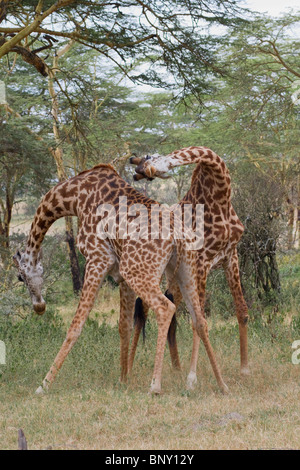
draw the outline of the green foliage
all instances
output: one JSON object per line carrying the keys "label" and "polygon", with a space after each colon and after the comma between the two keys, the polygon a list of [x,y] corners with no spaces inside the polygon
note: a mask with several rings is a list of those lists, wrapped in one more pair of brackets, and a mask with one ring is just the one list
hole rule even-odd
{"label": "green foliage", "polygon": [[300,255],[299,251],[293,250],[286,253],[279,253],[279,259],[280,277],[282,285],[281,294],[281,306],[285,313],[292,312],[298,312],[298,318],[300,318],[299,312],[300,300],[299,277],[300,279]]}
{"label": "green foliage", "polygon": [[22,195],[25,191],[29,195],[40,195],[44,193],[45,187],[49,187],[51,176],[49,177],[53,171],[53,165],[47,154],[43,145],[31,135],[26,119],[11,118],[6,119],[3,114],[0,117],[0,173],[1,179],[0,192],[0,196],[3,200],[8,193],[13,201],[15,197]]}
{"label": "green foliage", "polygon": [[280,292],[280,283],[276,256],[276,252],[279,238],[284,229],[284,224],[282,218],[283,190],[278,179],[274,178],[271,173],[268,175],[262,173],[248,164],[239,165],[233,176],[237,175],[238,185],[234,185],[234,193],[233,204],[241,220],[245,227],[245,231],[241,240],[238,246],[238,250],[240,255],[240,269],[242,273],[242,283],[246,278],[248,286],[251,281],[259,296],[266,295],[269,302],[273,296]]}
{"label": "green foliage", "polygon": [[[0,339],[5,342],[7,351],[7,365],[0,368],[1,382],[7,386],[30,388],[34,391],[50,367],[65,337],[67,328],[62,319],[51,306],[42,318],[33,314],[28,316],[24,321],[17,321],[13,318],[4,318],[0,316]],[[118,325],[112,326],[104,321],[100,324],[95,320],[87,320],[80,337],[73,348],[64,364],[62,371],[54,385],[53,390],[67,387],[75,389],[91,389],[101,387],[109,388],[118,386],[119,370],[119,355],[120,351]],[[295,317],[290,327],[285,324],[282,315],[251,316],[249,327],[249,340],[252,347],[271,347],[276,343],[276,355],[280,349],[290,352],[291,340],[299,335],[299,317]],[[144,377],[147,370],[143,388],[150,380],[154,362],[157,333],[157,324],[154,316],[150,315],[146,328],[146,342],[139,345],[134,366],[134,374]],[[236,320],[223,322],[214,316],[210,321],[210,336],[213,347],[221,354],[230,355],[233,347],[238,355],[239,344],[238,326]],[[189,319],[182,315],[179,319],[177,335],[180,356],[187,368],[191,351],[192,331]],[[284,361],[290,359],[285,352]],[[170,358],[166,355],[166,362],[170,363]],[[203,347],[200,353],[205,355]]]}
{"label": "green foliage", "polygon": [[[73,45],[67,54],[61,56],[54,86],[59,105],[59,143],[53,138],[51,102],[48,92],[48,82],[29,65],[19,60],[14,64],[5,59],[1,65],[1,73],[7,85],[7,100],[14,113],[2,112],[0,140],[3,157],[1,196],[11,187],[7,171],[11,173],[14,184],[15,197],[37,197],[56,182],[56,169],[49,148],[59,145],[62,150],[66,172],[70,176],[99,162],[108,162],[132,154],[168,153],[177,148],[192,145],[204,145],[210,147],[227,161],[232,177],[234,207],[247,229],[240,245],[243,284],[251,305],[259,305],[262,299],[257,297],[263,293],[265,303],[276,304],[286,292],[279,292],[280,281],[270,277],[270,257],[263,246],[268,240],[273,266],[276,273],[276,252],[287,249],[287,219],[286,202],[293,194],[295,208],[299,195],[298,122],[299,108],[291,100],[292,84],[297,74],[295,50],[297,40],[285,33],[299,17],[294,14],[279,20],[257,18],[254,24],[240,23],[225,36],[211,36],[199,47],[199,54],[207,60],[207,68],[199,61],[199,68],[211,70],[210,56],[214,53],[220,67],[227,71],[223,77],[209,74],[209,86],[203,82],[200,107],[197,84],[203,77],[194,63],[184,49],[178,52],[178,43],[182,42],[192,50],[196,47],[194,30],[178,24],[178,18],[170,19],[165,17],[173,2],[152,4],[154,17],[160,11],[158,21],[166,32],[165,45],[172,41],[170,53],[157,48],[154,42],[138,44],[129,51],[133,34],[138,42],[141,33],[153,27],[146,22],[137,33],[132,32],[145,12],[134,14],[124,4],[110,10],[94,5],[91,11],[91,22],[102,24],[103,28],[92,30],[91,24],[87,25],[82,15],[87,7],[79,2],[58,13],[61,17],[75,11],[83,21],[82,31],[88,43],[90,37],[96,42],[96,49],[86,47],[85,41]],[[182,198],[190,185],[192,168],[184,167],[175,170],[169,183],[160,181],[135,183],[137,188],[155,199],[171,204]],[[68,275],[67,260],[63,242],[59,240],[57,252],[45,242],[45,254],[49,248],[53,270],[49,279],[47,295],[49,300],[68,291]],[[161,71],[161,59],[166,69],[174,71],[172,81],[165,80],[167,91],[143,93],[128,86],[127,75],[146,82],[156,83],[157,70]],[[130,68],[112,69],[97,49],[99,45],[107,47],[105,37],[119,45],[120,63],[125,60]],[[229,312],[233,311],[231,296],[226,294],[215,307],[217,311]],[[178,2],[199,20],[206,14],[195,10],[197,2]],[[125,179],[132,183],[133,167],[121,165],[117,168]],[[177,76],[176,69],[181,63],[189,73],[190,78],[183,83]],[[118,20],[109,34],[103,25],[105,18],[109,23],[117,14]],[[216,18],[212,15],[204,21],[227,23],[225,15]],[[196,91],[185,95],[185,101],[177,103],[183,89]],[[223,289],[224,282],[217,274],[213,281]],[[58,36],[57,49],[69,39]],[[177,85],[170,93],[169,86],[174,78],[178,78]],[[19,19],[14,17],[14,11],[9,9],[8,14],[17,24]],[[9,275],[5,272],[3,285],[7,286]],[[33,4],[25,6],[30,17]],[[20,18],[24,12],[18,2]],[[296,298],[297,282],[295,278],[294,298]],[[154,67],[147,70],[149,59]],[[145,11],[150,10],[150,4],[145,3]],[[40,36],[35,46],[45,40]],[[1,247],[1,252],[7,252],[8,247]],[[163,71],[158,80],[164,80]],[[72,26],[73,16],[67,26]],[[214,45],[208,52],[208,44]],[[85,261],[81,258],[81,268]]]}
{"label": "green foliage", "polygon": [[[65,6],[63,2],[43,2],[43,14],[47,14],[47,7],[54,6],[51,16],[51,28],[47,27],[48,16],[39,26],[39,30],[33,26],[31,34],[26,35],[33,51],[38,49],[36,42],[41,41],[48,47],[42,55],[62,45],[66,40],[74,39],[83,46],[85,50],[91,49],[97,51],[103,58],[114,64],[134,82],[149,84],[163,88],[181,88],[180,92],[192,91],[200,97],[200,93],[209,88],[209,73],[221,73],[215,58],[216,42],[220,43],[222,30],[245,22],[245,10],[234,2],[226,0],[212,0],[208,6],[204,1],[189,0],[145,2],[125,0],[121,2],[113,2],[101,3],[93,1],[84,2],[74,1]],[[35,17],[36,2],[26,2],[12,1],[7,5],[3,14],[11,28],[10,32],[18,31],[19,27],[32,24]],[[218,40],[207,31],[210,25],[222,26]],[[137,69],[133,66],[138,62],[145,61],[145,57],[147,62]],[[53,38],[51,41],[47,41],[47,36]],[[64,29],[59,28],[64,23]],[[191,74],[191,68],[195,73]]]}

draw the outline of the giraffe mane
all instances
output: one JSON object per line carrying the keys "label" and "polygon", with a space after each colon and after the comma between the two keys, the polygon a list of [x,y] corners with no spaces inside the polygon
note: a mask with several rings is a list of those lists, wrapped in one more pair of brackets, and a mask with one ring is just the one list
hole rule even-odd
{"label": "giraffe mane", "polygon": [[[209,168],[212,172],[213,174],[213,169],[210,166],[205,164],[205,162],[201,162],[201,160],[196,166],[193,171],[191,179],[191,186],[195,181],[196,179],[199,175],[200,171],[204,168]],[[224,167],[226,168],[222,171],[224,178],[225,179],[227,175],[228,171],[227,167]]]}
{"label": "giraffe mane", "polygon": [[113,166],[109,164],[100,163],[89,169],[83,171],[77,174],[76,176],[79,176],[87,173],[93,171],[93,170],[102,168],[104,169],[108,169],[112,170],[115,174],[119,176],[119,175]]}

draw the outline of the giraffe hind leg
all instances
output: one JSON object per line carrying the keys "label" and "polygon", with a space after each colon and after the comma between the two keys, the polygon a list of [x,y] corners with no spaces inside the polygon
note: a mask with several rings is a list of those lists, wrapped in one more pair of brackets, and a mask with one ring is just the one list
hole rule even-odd
{"label": "giraffe hind leg", "polygon": [[[194,325],[192,325],[193,329],[193,343],[191,359],[190,364],[190,370],[187,379],[187,389],[191,390],[194,389],[197,382],[197,375],[196,373],[197,369],[197,365],[199,354],[200,342],[200,338],[198,334]],[[198,273],[198,293],[201,311],[201,313],[204,317],[205,294],[207,275],[207,270],[202,268],[200,277]]]}
{"label": "giraffe hind leg", "polygon": [[136,351],[139,339],[141,332],[143,333],[143,340],[145,340],[145,326],[148,314],[148,306],[144,303],[140,297],[138,297],[135,302],[134,321],[134,333],[131,345],[128,362],[128,372],[130,373],[132,369]]}
{"label": "giraffe hind leg", "polygon": [[[180,360],[179,357],[176,337],[177,325],[176,311],[175,311],[170,324],[167,337],[169,348],[172,364],[175,370],[181,370]],[[173,294],[170,291],[166,290],[165,295],[171,302],[175,304],[174,298]]]}
{"label": "giraffe hind leg", "polygon": [[224,267],[225,274],[232,295],[234,300],[239,327],[240,345],[240,370],[242,375],[249,375],[250,371],[248,363],[248,334],[247,330],[248,326],[248,308],[242,292],[239,270],[237,250],[235,249],[230,258],[228,263]]}
{"label": "giraffe hind leg", "polygon": [[[177,370],[181,370],[181,366],[180,361],[176,337],[177,326],[176,311],[175,312],[174,316],[172,319],[169,330],[168,335],[168,342],[171,359],[173,368]],[[169,266],[166,270],[166,275],[168,283],[168,287],[165,294],[169,300],[175,304],[176,310],[178,307],[182,299],[182,295],[177,281],[174,278],[172,271]]]}
{"label": "giraffe hind leg", "polygon": [[[212,367],[215,376],[220,389],[224,393],[228,393],[228,388],[223,379],[218,365],[209,339],[207,322],[204,316],[199,299],[198,291],[195,287],[197,284],[195,277],[191,274],[191,267],[187,262],[182,262],[181,267],[180,265],[178,280],[182,295],[185,302],[192,317],[193,325],[198,335],[201,339],[204,345]],[[188,279],[191,282],[187,282]]]}
{"label": "giraffe hind leg", "polygon": [[120,315],[119,324],[120,346],[120,350],[121,374],[120,381],[126,384],[129,370],[129,366],[128,355],[129,351],[130,339],[131,334],[133,325],[133,319],[135,303],[136,296],[134,291],[126,284],[123,280],[120,284]]}
{"label": "giraffe hind leg", "polygon": [[[148,315],[149,307],[138,297],[136,300],[134,317],[135,321],[134,328],[134,333],[129,356],[128,369],[129,374],[132,369],[137,346],[141,332],[142,332],[143,336],[143,341],[145,341],[145,326]],[[176,313],[172,318],[167,337],[170,353],[172,364],[175,369],[181,370],[176,339],[176,334],[177,326]],[[165,292],[165,296],[174,304],[174,299],[172,294],[167,291]]]}
{"label": "giraffe hind leg", "polygon": [[168,331],[170,324],[176,308],[174,304],[163,295],[158,284],[156,285],[151,285],[151,282],[145,284],[152,286],[146,290],[145,290],[138,279],[129,276],[125,279],[129,286],[134,287],[136,294],[140,296],[142,299],[155,313],[158,325],[158,330],[156,350],[154,369],[152,378],[150,391],[155,394],[159,394],[161,391],[161,382],[163,362],[164,352],[166,344]]}

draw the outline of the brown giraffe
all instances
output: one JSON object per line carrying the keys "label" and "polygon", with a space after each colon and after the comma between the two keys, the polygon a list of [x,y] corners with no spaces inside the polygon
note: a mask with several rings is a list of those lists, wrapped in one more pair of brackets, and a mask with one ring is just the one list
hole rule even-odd
{"label": "brown giraffe", "polygon": [[[224,161],[211,150],[205,147],[188,147],[174,152],[166,156],[155,155],[142,158],[133,157],[130,163],[137,164],[135,180],[139,180],[146,177],[150,179],[157,177],[165,178],[169,170],[178,166],[190,164],[197,164],[192,176],[191,188],[179,204],[191,203],[194,207],[198,204],[204,204],[204,244],[197,254],[198,259],[197,264],[198,288],[200,301],[203,313],[204,308],[206,280],[210,269],[223,267],[235,303],[240,335],[241,374],[249,375],[247,347],[247,331],[248,311],[241,287],[237,251],[236,247],[243,233],[244,228],[231,204],[231,197],[230,176]],[[190,370],[188,377],[188,387],[192,388],[197,381],[196,370],[199,342],[194,330],[193,349]],[[132,366],[136,348],[143,322],[138,322],[136,326],[129,359],[129,370]],[[169,344],[173,365],[180,368],[176,342],[174,337],[172,343]],[[176,287],[173,293],[176,306],[180,303],[182,296]],[[148,306],[144,305],[144,312],[146,318]]]}
{"label": "brown giraffe", "polygon": [[[36,314],[43,314],[45,310],[45,302],[41,296],[42,282],[42,267],[39,255],[42,242],[47,231],[54,221],[63,216],[77,216],[81,222],[76,244],[86,259],[86,266],[84,283],[78,307],[70,326],[65,340],[41,386],[37,389],[37,393],[43,393],[53,382],[67,355],[78,338],[94,303],[97,292],[107,274],[111,274],[120,285],[120,312],[119,329],[121,344],[121,380],[126,381],[128,369],[128,352],[133,320],[134,301],[137,294],[155,312],[158,324],[157,345],[151,391],[160,394],[163,358],[168,328],[175,311],[175,305],[162,294],[159,285],[164,271],[178,284],[184,300],[188,303],[195,329],[203,341],[218,383],[222,391],[226,391],[227,387],[222,378],[209,341],[206,321],[202,313],[197,290],[196,258],[194,252],[187,250],[185,241],[176,239],[173,231],[167,239],[151,239],[143,232],[140,238],[128,237],[124,225],[124,214],[120,198],[126,198],[128,214],[135,215],[137,210],[143,212],[144,221],[149,219],[152,206],[161,207],[158,203],[145,197],[123,180],[111,166],[101,164],[55,186],[43,198],[36,212],[24,253],[17,252],[13,259],[19,270],[19,275],[28,287]],[[115,236],[108,237],[100,235],[98,229],[103,220],[108,227],[114,215],[118,222]],[[100,213],[99,208],[105,209]]]}

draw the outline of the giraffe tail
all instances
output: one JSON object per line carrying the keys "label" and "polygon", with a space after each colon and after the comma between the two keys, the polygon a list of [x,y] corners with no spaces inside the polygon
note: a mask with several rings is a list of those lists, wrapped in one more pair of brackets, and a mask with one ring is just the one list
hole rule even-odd
{"label": "giraffe tail", "polygon": [[[142,330],[143,338],[143,342],[145,342],[146,334],[145,332],[146,318],[144,311],[142,299],[138,297],[135,302],[134,321],[134,325],[138,327],[139,330]],[[175,344],[175,340],[177,325],[176,314],[174,314],[168,332],[168,341],[171,346]],[[164,295],[172,302],[174,303],[173,295],[167,290]]]}
{"label": "giraffe tail", "polygon": [[[171,323],[169,327],[167,338],[170,346],[174,346],[175,344],[177,324],[176,314],[175,312],[172,318]],[[172,293],[167,290],[164,295],[173,303],[174,303],[174,299]]]}
{"label": "giraffe tail", "polygon": [[138,297],[136,300],[135,304],[134,319],[134,324],[138,329],[142,330],[143,338],[143,343],[145,340],[145,331],[146,317],[144,312],[143,303],[142,299]]}

